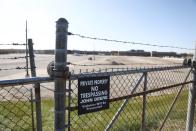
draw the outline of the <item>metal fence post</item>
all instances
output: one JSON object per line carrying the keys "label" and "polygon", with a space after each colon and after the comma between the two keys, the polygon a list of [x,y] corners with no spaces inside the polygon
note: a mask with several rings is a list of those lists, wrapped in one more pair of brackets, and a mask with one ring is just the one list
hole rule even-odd
{"label": "metal fence post", "polygon": [[32,131],[35,131],[34,120],[34,112],[33,99],[33,93],[32,89],[30,89],[31,97],[31,101],[30,99],[31,105],[31,111],[32,119],[31,117],[32,121]]}
{"label": "metal fence post", "polygon": [[[196,68],[194,64],[193,75],[193,83],[189,88],[189,92],[188,105],[187,114],[186,127],[186,131],[193,131],[193,127],[194,115],[195,105],[196,85]],[[196,50],[195,48],[194,60],[196,61]]]}
{"label": "metal fence post", "polygon": [[55,89],[54,94],[55,104],[55,108],[54,113],[55,117],[54,128],[55,131],[65,131],[65,109],[66,109],[65,105],[66,97],[65,98],[66,81],[68,74],[69,70],[67,66],[67,47],[68,23],[66,19],[62,18],[60,18],[56,23],[56,41],[55,58],[54,71]]}
{"label": "metal fence post", "polygon": [[[38,131],[42,131],[42,119],[41,106],[41,102],[40,87],[40,83],[35,83],[34,86],[35,91],[35,95],[36,111],[36,123],[37,129]],[[29,55],[30,61],[31,75],[32,77],[36,77],[36,70],[34,56],[34,52],[32,39],[28,39]]]}
{"label": "metal fence post", "polygon": [[[146,95],[144,92],[143,98],[142,111],[142,118],[141,127],[142,131],[143,131],[147,130],[145,128],[145,124],[146,110],[146,101],[147,103],[146,99]],[[143,91],[145,92],[147,89],[147,72],[144,72],[144,86]]]}
{"label": "metal fence post", "polygon": [[189,91],[188,105],[187,114],[186,127],[186,131],[193,131],[193,125],[194,115],[195,105],[195,101],[196,85],[196,68],[194,68],[193,73],[194,71],[193,76],[194,81],[193,84],[190,86]]}

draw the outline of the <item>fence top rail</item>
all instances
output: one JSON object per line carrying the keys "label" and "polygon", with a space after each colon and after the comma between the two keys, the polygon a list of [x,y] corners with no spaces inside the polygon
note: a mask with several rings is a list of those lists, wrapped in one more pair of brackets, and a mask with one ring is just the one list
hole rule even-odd
{"label": "fence top rail", "polygon": [[[190,68],[192,67],[184,66],[172,66],[168,67],[162,67],[148,68],[144,68],[130,69],[121,71],[117,71],[107,72],[107,70],[104,72],[93,72],[83,73],[75,74],[71,74],[70,77],[71,80],[75,80],[81,77],[88,77],[103,76],[108,75],[113,76],[120,75],[133,74],[137,73],[152,72],[160,71],[171,70],[186,68]],[[18,79],[6,80],[0,80],[0,84],[1,88],[3,86],[22,85],[38,83],[41,83],[52,82],[54,79],[50,77],[33,77],[29,78]]]}
{"label": "fence top rail", "polygon": [[32,84],[37,83],[41,83],[50,82],[54,80],[50,77],[32,77],[30,78],[19,79],[7,80],[0,80],[0,87],[5,86],[20,85]]}
{"label": "fence top rail", "polygon": [[71,80],[75,80],[82,77],[88,77],[103,76],[108,75],[113,76],[120,75],[133,74],[137,73],[152,72],[161,71],[172,70],[186,68],[192,68],[191,66],[187,66],[177,65],[179,66],[175,66],[161,67],[145,68],[140,68],[130,69],[118,71],[110,71],[110,72],[106,70],[104,71],[106,72],[87,72],[76,74],[71,74],[70,78]]}

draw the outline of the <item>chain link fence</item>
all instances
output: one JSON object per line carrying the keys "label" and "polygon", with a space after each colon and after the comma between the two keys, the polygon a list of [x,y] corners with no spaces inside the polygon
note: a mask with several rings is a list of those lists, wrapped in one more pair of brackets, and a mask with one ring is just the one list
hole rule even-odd
{"label": "chain link fence", "polygon": [[[34,89],[36,83],[41,83],[41,84],[45,83],[49,83],[52,79],[48,77],[36,77],[34,78],[15,79],[13,80],[4,80],[0,81],[0,131],[34,131],[38,130],[37,125],[40,122],[37,122],[37,114],[36,105],[35,103],[39,101],[35,98],[36,94],[36,93]],[[53,112],[49,112],[47,108],[43,108],[43,110],[41,111],[45,112],[42,117],[44,117],[43,122],[45,126],[48,125],[47,118],[48,114],[45,113],[48,113],[53,114]],[[51,101],[51,98],[50,100],[46,99],[48,100],[43,99],[43,107],[46,105],[47,106],[46,100],[47,101]]]}
{"label": "chain link fence", "polygon": [[[67,96],[69,100],[67,103],[68,109],[68,116],[67,125],[69,126],[68,130],[83,130],[87,131],[94,130],[100,131],[101,130],[111,130],[113,131],[128,130],[132,131],[137,130],[143,130],[147,131],[156,130],[180,130],[184,131],[186,126],[187,103],[188,99],[188,87],[192,85],[192,69],[185,67],[177,66],[172,67],[131,69],[133,70],[126,69],[118,70],[107,70],[107,72],[100,72],[88,73],[72,74],[69,81],[68,88],[70,89],[70,93]],[[110,77],[110,100],[109,109],[104,110],[97,112],[80,115],[78,115],[78,78],[83,77],[90,77],[103,76],[108,74]]]}
{"label": "chain link fence", "polygon": [[5,131],[9,131],[16,130],[14,131],[29,130],[34,130],[34,126],[33,109],[32,97],[33,98],[32,90],[24,85],[19,85],[17,86],[1,86],[0,89],[0,130]]}
{"label": "chain link fence", "polygon": [[[192,73],[192,68],[180,66],[174,66],[170,67],[145,68],[135,69],[119,69],[93,70],[93,72],[82,72],[78,74],[71,74],[67,82],[66,95],[66,130],[83,130],[87,131],[94,130],[96,131],[105,130],[117,131],[122,130],[142,130],[146,131],[159,130],[169,131],[178,130],[185,130],[188,101],[188,87],[192,85],[193,80]],[[12,80],[1,82],[0,95],[0,130],[10,131],[15,130],[21,131],[26,130],[36,130],[36,120],[34,117],[36,116],[35,107],[35,100],[34,91],[32,91],[33,84],[39,82],[40,84],[42,95],[42,126],[43,131],[48,130],[54,130],[53,126],[54,124],[54,104],[53,95],[55,91],[53,87],[53,83],[51,78],[27,78],[29,79],[17,80]],[[110,90],[109,109],[104,110],[92,113],[82,114],[84,115],[78,115],[78,79],[82,77],[89,77],[106,76],[110,76]]]}

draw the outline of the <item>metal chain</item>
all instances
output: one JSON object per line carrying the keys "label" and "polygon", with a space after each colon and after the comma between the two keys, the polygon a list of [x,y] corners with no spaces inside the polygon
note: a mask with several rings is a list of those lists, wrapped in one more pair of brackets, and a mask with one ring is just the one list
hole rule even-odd
{"label": "metal chain", "polygon": [[163,45],[151,44],[145,43],[133,42],[127,41],[115,40],[103,38],[99,38],[95,37],[85,36],[80,34],[76,34],[69,32],[68,31],[68,35],[79,36],[77,37],[88,39],[96,40],[109,42],[122,43],[130,44],[139,45],[151,46],[155,47],[166,48],[172,48],[179,49],[190,50],[194,50],[196,49],[181,47],[173,46]]}

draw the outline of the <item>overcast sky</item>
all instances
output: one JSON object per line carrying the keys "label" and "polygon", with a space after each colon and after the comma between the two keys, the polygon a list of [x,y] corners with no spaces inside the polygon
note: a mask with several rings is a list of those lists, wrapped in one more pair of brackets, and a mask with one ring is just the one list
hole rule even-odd
{"label": "overcast sky", "polygon": [[[67,19],[69,23],[69,31],[73,33],[77,33],[88,36],[112,39],[146,43],[162,45],[169,45],[190,48],[194,48],[194,42],[196,39],[196,0],[0,0],[0,43],[10,43],[14,42],[23,43],[25,42],[25,21],[28,20],[28,37],[33,39],[35,45],[35,49],[54,49],[55,45],[55,22],[58,18],[63,17]],[[166,48],[159,48],[126,44],[89,40],[82,39],[75,36],[69,36],[68,41],[68,49],[85,50],[103,50],[107,51],[114,50],[122,50],[141,49],[149,51],[155,50],[156,51],[166,51],[189,52],[191,51]],[[9,46],[0,46],[0,48],[16,48]]]}

